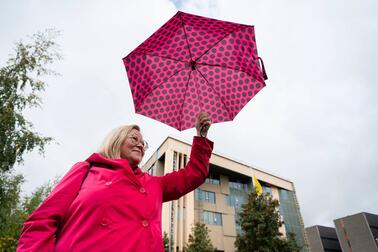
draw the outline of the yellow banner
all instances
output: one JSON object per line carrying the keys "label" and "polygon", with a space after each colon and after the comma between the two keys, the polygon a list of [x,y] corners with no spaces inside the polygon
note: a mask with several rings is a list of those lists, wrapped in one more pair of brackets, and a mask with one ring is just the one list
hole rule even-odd
{"label": "yellow banner", "polygon": [[258,195],[260,196],[263,192],[262,186],[261,185],[255,176],[253,176],[253,182],[255,190],[257,194]]}

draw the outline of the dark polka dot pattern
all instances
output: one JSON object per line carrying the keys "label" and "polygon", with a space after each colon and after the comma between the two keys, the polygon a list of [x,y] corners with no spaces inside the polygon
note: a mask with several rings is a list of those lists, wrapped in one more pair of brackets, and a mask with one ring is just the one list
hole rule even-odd
{"label": "dark polka dot pattern", "polygon": [[211,115],[213,123],[233,120],[238,113],[265,85],[265,69],[261,69],[258,57],[253,26],[249,26],[202,17],[181,12],[178,13],[127,56],[123,59],[127,72],[132,93],[136,112],[162,122],[179,130],[183,130],[194,127],[196,117],[200,111],[205,111]]}

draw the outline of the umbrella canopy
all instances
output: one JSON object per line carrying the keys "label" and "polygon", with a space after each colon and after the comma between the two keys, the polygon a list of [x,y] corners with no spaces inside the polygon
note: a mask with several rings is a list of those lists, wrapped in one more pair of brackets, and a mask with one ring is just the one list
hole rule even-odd
{"label": "umbrella canopy", "polygon": [[265,85],[266,74],[263,64],[257,53],[254,30],[253,26],[232,23],[189,14],[180,11],[165,24],[127,56],[123,60],[128,76],[136,112],[169,125],[181,131],[195,126],[195,118],[200,111],[204,111],[210,114],[213,123],[233,120],[238,113]]}

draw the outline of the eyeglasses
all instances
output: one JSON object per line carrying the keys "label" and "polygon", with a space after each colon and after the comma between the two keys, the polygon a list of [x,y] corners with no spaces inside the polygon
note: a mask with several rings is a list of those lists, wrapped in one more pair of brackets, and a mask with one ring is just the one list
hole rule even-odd
{"label": "eyeglasses", "polygon": [[143,147],[144,151],[146,151],[149,147],[148,143],[144,140],[139,140],[137,136],[129,136],[128,139],[130,139],[130,140],[133,145],[137,145],[141,144]]}

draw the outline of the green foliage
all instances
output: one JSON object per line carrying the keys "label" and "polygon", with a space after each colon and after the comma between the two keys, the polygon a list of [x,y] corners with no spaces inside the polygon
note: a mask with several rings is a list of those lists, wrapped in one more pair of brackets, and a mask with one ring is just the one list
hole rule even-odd
{"label": "green foliage", "polygon": [[53,30],[48,30],[44,33],[37,33],[31,36],[32,41],[28,44],[21,41],[16,44],[15,54],[11,56],[6,65],[0,68],[0,172],[10,171],[14,164],[23,162],[23,154],[37,148],[42,154],[44,151],[44,146],[53,139],[49,137],[43,137],[33,131],[33,127],[32,123],[26,120],[22,113],[25,109],[41,106],[40,92],[44,91],[46,83],[39,78],[45,75],[57,74],[45,66],[62,58],[56,49],[57,46],[53,39],[59,34]]}
{"label": "green foliage", "polygon": [[20,188],[24,180],[21,175],[6,175],[6,177],[2,175],[1,176],[0,184],[1,188],[6,188],[4,196],[4,201],[6,204],[0,209],[0,251],[15,251],[19,235],[22,229],[24,220],[35,210],[48,195],[52,188],[58,181],[49,182],[39,187],[28,196],[21,198],[20,193]]}
{"label": "green foliage", "polygon": [[235,246],[239,252],[251,252],[255,251],[262,252],[288,252],[299,251],[300,248],[296,245],[294,234],[288,234],[288,239],[284,239],[279,231],[279,229],[282,225],[278,211],[279,202],[270,196],[265,194],[257,195],[255,191],[248,195],[248,201],[242,208],[238,222],[241,226],[242,232],[236,236]]}
{"label": "green foliage", "polygon": [[189,235],[189,239],[187,244],[184,249],[185,252],[199,252],[197,251],[206,252],[212,252],[216,250],[213,246],[211,242],[211,240],[209,236],[209,230],[205,224],[197,222],[192,229],[192,234]]}
{"label": "green foliage", "polygon": [[0,201],[1,205],[0,212],[0,251],[12,251],[13,248],[15,248],[22,223],[23,219],[18,218],[20,214],[18,207],[20,198],[20,194],[21,186],[24,181],[23,175],[14,175],[9,172],[5,173],[0,173]]}
{"label": "green foliage", "polygon": [[169,252],[169,238],[167,233],[165,231],[163,234],[163,238],[164,250],[165,252]]}

